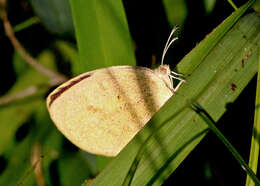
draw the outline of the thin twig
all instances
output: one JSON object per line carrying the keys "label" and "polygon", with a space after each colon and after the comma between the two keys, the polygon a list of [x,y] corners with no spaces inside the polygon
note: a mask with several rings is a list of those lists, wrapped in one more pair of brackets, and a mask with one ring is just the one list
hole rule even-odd
{"label": "thin twig", "polygon": [[[32,173],[35,172],[36,176],[36,180],[38,185],[39,186],[44,186],[45,184],[44,177],[43,179],[43,174],[41,168],[42,170],[42,161],[44,157],[45,156],[40,155],[39,152],[40,154],[39,144],[35,144],[32,150],[32,157],[31,155],[32,164],[22,177],[20,179],[17,183],[17,186],[21,186],[25,185],[25,182]],[[41,171],[38,173],[38,172],[36,173],[36,171]],[[39,176],[40,175],[40,177],[41,178],[37,178]],[[39,170],[36,170],[37,169]],[[41,180],[38,180],[39,179]]]}
{"label": "thin twig", "polygon": [[8,95],[1,97],[0,98],[0,106],[2,106],[6,104],[8,104],[15,101],[21,100],[28,97],[33,95],[37,93],[38,89],[38,87],[36,86],[31,86],[27,88],[19,92],[18,92]]}
{"label": "thin twig", "polygon": [[7,36],[11,42],[14,48],[16,49],[20,56],[22,56],[28,64],[32,66],[34,68],[41,73],[45,75],[51,79],[51,83],[49,84],[59,84],[67,80],[68,79],[64,76],[60,74],[54,72],[43,66],[34,58],[29,54],[17,39],[14,34],[13,28],[12,27],[8,18],[8,15],[6,9],[6,0],[0,0],[1,11],[1,15],[5,32]]}
{"label": "thin twig", "polygon": [[32,166],[33,166],[36,179],[37,185],[40,186],[45,186],[45,182],[42,170],[42,162],[43,156],[41,154],[40,144],[38,143],[37,143],[33,146],[32,150],[32,154],[31,156]]}

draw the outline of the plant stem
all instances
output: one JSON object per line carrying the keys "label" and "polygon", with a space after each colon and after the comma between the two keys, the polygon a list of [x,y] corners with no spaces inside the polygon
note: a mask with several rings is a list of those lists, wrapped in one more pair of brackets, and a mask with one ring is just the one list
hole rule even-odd
{"label": "plant stem", "polygon": [[235,10],[239,9],[237,7],[232,0],[227,0],[229,3],[234,9]]}
{"label": "plant stem", "polygon": [[15,36],[13,29],[8,18],[8,14],[6,10],[6,0],[0,0],[0,3],[1,11],[0,11],[3,23],[4,29],[6,33],[7,36],[11,42],[13,46],[17,51],[21,57],[23,57],[28,64],[38,71],[51,79],[50,82],[50,84],[55,85],[59,84],[67,80],[68,79],[64,76],[58,73],[54,72],[43,66],[25,50],[25,49]]}
{"label": "plant stem", "polygon": [[13,29],[14,33],[18,32],[31,26],[40,22],[40,19],[37,17],[32,17],[26,20],[21,23],[20,23],[13,27]]}
{"label": "plant stem", "polygon": [[209,127],[217,136],[221,141],[228,149],[230,151],[241,166],[243,170],[245,170],[250,177],[254,182],[256,185],[260,185],[260,182],[253,171],[252,170],[243,159],[242,157],[232,145],[225,137],[217,128],[215,125],[216,124],[215,122],[207,112],[196,102],[192,103],[191,104],[191,109],[198,113],[201,118],[207,123]]}
{"label": "plant stem", "polygon": [[[257,87],[256,95],[255,108],[255,113],[253,131],[251,145],[249,161],[249,166],[254,172],[256,175],[258,162],[259,152],[259,144],[260,126],[260,54],[258,57],[258,68]],[[253,186],[255,185],[252,179],[248,176],[247,177],[246,182],[246,186]]]}

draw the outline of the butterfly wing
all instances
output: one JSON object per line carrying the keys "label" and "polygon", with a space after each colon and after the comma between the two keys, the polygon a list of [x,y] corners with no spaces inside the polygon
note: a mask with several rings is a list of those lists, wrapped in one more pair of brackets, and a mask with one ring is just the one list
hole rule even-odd
{"label": "butterfly wing", "polygon": [[59,130],[71,141],[79,147],[89,152],[109,156],[116,156],[122,149],[151,118],[172,95],[172,91],[166,86],[162,79],[157,76],[152,70],[144,67],[122,66],[115,66],[96,70],[82,74],[70,80],[59,87],[50,94],[47,99],[47,106],[51,117]]}

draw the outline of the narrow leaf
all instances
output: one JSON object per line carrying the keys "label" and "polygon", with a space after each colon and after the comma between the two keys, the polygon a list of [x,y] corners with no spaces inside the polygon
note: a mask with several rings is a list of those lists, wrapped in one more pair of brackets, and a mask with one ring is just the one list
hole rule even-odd
{"label": "narrow leaf", "polygon": [[70,0],[75,28],[77,41],[79,52],[80,60],[78,64],[80,68],[75,69],[80,69],[80,73],[98,68],[116,65],[135,65],[135,61],[134,56],[133,49],[126,19],[123,6],[121,1],[117,1],[109,0],[105,1],[95,0]]}
{"label": "narrow leaf", "polygon": [[[122,185],[123,181],[140,147],[144,148],[145,152],[138,166],[132,181],[132,185],[142,185],[151,184],[160,185],[179,165],[192,150],[200,141],[204,135],[197,135],[208,128],[204,121],[188,108],[187,105],[191,100],[195,100],[203,106],[216,122],[226,110],[226,104],[234,101],[255,74],[257,70],[257,52],[256,48],[260,36],[259,31],[260,23],[259,16],[255,13],[245,16],[237,23],[235,23],[246,9],[251,2],[242,7],[236,12],[229,17],[211,34],[189,54],[180,62],[181,72],[185,72],[190,74],[186,82],[179,90],[150,121],[146,126],[106,168],[90,185]],[[149,141],[143,146],[146,139],[153,134]],[[249,52],[250,56],[243,60]],[[194,62],[192,65],[187,62]]]}

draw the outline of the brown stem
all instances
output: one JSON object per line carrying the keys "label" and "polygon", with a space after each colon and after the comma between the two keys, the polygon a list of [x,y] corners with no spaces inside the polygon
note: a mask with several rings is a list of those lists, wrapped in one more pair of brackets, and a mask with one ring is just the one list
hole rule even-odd
{"label": "brown stem", "polygon": [[30,96],[34,95],[38,91],[38,87],[34,86],[31,86],[26,89],[19,92],[14,93],[10,95],[5,95],[7,96],[0,97],[0,106],[11,103],[11,102],[23,99]]}
{"label": "brown stem", "polygon": [[43,74],[47,76],[51,79],[50,84],[52,85],[56,85],[61,83],[67,80],[68,79],[64,76],[54,72],[43,66],[38,63],[38,61],[29,54],[17,39],[14,34],[12,27],[8,18],[8,15],[6,9],[6,0],[0,0],[1,12],[2,19],[5,31],[7,36],[11,42],[13,46],[21,56],[25,59],[26,62],[38,71]]}
{"label": "brown stem", "polygon": [[41,152],[40,145],[41,144],[37,143],[33,146],[32,150],[32,154],[31,159],[34,171],[36,177],[37,185],[40,186],[45,186],[45,182],[42,170],[42,162],[43,156],[41,156]]}
{"label": "brown stem", "polygon": [[38,186],[45,186],[45,182],[42,170],[42,161],[44,157],[41,155],[40,154],[41,152],[40,148],[40,144],[36,142],[32,149],[31,157],[32,165],[25,173],[17,183],[16,185],[19,186],[23,186],[26,180],[34,171],[36,177],[36,181]]}

